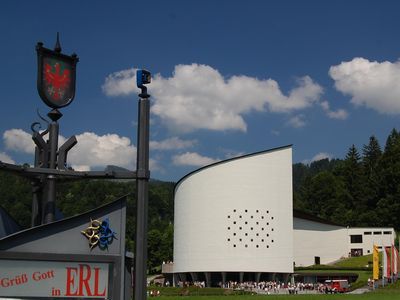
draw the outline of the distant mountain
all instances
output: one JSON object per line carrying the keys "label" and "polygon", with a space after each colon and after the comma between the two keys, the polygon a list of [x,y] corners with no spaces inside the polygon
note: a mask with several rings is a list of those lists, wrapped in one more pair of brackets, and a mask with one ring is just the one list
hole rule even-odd
{"label": "distant mountain", "polygon": [[125,168],[113,165],[107,165],[104,171],[107,172],[124,172],[131,171]]}

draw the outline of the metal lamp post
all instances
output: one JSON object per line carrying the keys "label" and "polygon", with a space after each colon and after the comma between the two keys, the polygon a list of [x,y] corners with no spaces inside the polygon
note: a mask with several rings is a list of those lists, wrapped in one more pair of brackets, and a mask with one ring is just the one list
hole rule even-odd
{"label": "metal lamp post", "polygon": [[137,86],[141,89],[141,93],[139,94],[138,111],[137,154],[137,176],[136,185],[137,189],[136,222],[135,252],[134,300],[145,300],[147,297],[147,240],[148,206],[148,182],[150,177],[149,164],[149,125],[150,107],[149,94],[145,85],[151,82],[151,73],[145,70],[137,70]]}
{"label": "metal lamp post", "polygon": [[[65,167],[57,164],[58,150],[58,145],[59,125],[57,122],[62,116],[61,112],[57,109],[67,106],[73,101],[75,94],[76,72],[76,65],[79,59],[75,53],[70,56],[61,53],[62,50],[59,39],[59,35],[57,32],[57,38],[54,50],[43,47],[43,43],[39,42],[36,47],[38,62],[38,66],[37,87],[39,95],[45,104],[53,109],[48,113],[48,117],[53,121],[48,126],[49,138],[48,143],[44,142],[42,136],[36,135],[33,139],[37,147],[37,154],[42,153],[42,165],[50,169],[62,169]],[[44,182],[46,186],[45,191],[46,196],[43,204],[42,223],[46,224],[55,221],[56,176],[53,174],[49,174]],[[32,225],[37,225],[39,212],[37,202],[37,193],[34,198]],[[36,182],[33,189],[38,190]]]}

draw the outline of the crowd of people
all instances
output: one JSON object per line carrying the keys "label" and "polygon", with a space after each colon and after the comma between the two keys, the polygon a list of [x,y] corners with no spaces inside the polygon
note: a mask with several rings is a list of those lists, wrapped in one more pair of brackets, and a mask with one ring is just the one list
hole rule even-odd
{"label": "crowd of people", "polygon": [[326,293],[329,289],[328,285],[320,283],[304,283],[300,282],[292,283],[285,283],[278,281],[262,281],[258,282],[248,281],[242,283],[233,281],[229,281],[224,284],[221,283],[220,286],[224,288],[238,289],[248,291],[254,292],[258,294],[294,294],[317,293]]}
{"label": "crowd of people", "polygon": [[[250,281],[241,282],[233,281],[227,281],[224,285],[221,281],[218,285],[222,288],[247,291],[259,294],[309,294],[326,293],[331,292],[330,286],[326,284],[320,283],[305,283],[301,282],[289,283],[291,282],[286,283],[278,281],[262,281],[258,282]],[[196,281],[192,282],[188,281],[179,281],[177,284],[178,287],[182,287],[195,286],[201,288],[206,287],[206,281]]]}

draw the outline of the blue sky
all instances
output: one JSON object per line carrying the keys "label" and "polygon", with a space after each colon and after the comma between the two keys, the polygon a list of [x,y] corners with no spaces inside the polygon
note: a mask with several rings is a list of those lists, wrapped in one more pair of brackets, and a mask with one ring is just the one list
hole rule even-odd
{"label": "blue sky", "polygon": [[36,43],[41,40],[46,47],[54,48],[56,32],[60,31],[63,54],[77,53],[80,59],[77,71],[77,90],[74,103],[61,110],[60,133],[65,138],[75,134],[79,143],[70,153],[69,164],[79,170],[98,170],[109,164],[135,169],[137,101],[134,72],[136,68],[146,68],[154,74],[153,82],[148,88],[152,96],[151,131],[151,166],[153,178],[175,181],[189,172],[211,162],[293,143],[293,162],[309,162],[322,157],[343,158],[353,142],[360,151],[371,135],[375,135],[383,146],[389,132],[398,126],[400,106],[400,40],[398,36],[400,1],[167,1],[71,1],[67,3],[55,1],[6,1],[0,4],[1,69],[0,161],[17,163],[33,163],[33,144],[30,138],[30,124],[38,120],[36,108],[44,115],[50,110],[39,98],[36,88]]}

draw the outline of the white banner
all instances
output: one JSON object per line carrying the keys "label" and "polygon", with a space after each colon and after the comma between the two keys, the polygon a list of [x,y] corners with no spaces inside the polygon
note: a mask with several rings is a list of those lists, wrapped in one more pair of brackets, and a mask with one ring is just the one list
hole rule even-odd
{"label": "white banner", "polygon": [[95,298],[104,299],[108,298],[109,270],[109,264],[105,263],[67,262],[39,261],[7,260],[0,260],[0,297],[43,297],[57,298],[61,297],[68,298]]}

